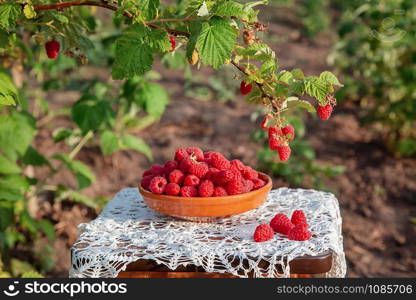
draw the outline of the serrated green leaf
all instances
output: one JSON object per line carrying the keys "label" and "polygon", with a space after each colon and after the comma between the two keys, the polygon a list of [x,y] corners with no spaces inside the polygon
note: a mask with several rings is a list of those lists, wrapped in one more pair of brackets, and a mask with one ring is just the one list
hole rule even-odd
{"label": "serrated green leaf", "polygon": [[227,1],[216,1],[215,5],[212,8],[211,13],[214,15],[225,17],[234,17],[241,18],[243,19],[247,17],[247,13],[244,9],[243,5],[239,3],[234,1],[230,1],[226,0]]}
{"label": "serrated green leaf", "polygon": [[291,94],[302,95],[305,93],[305,89],[304,82],[302,81],[294,81],[296,82],[292,82],[290,86],[290,90]]}
{"label": "serrated green leaf", "polygon": [[45,219],[43,219],[37,221],[37,228],[42,232],[43,232],[50,242],[54,241],[55,237],[55,231],[54,227],[51,223],[51,222]]}
{"label": "serrated green leaf", "polygon": [[296,107],[300,107],[305,109],[309,112],[312,113],[316,113],[316,110],[314,106],[309,102],[305,100],[301,100],[296,97],[289,97],[288,99],[287,106],[290,108]]}
{"label": "serrated green leaf", "polygon": [[68,24],[69,22],[69,21],[68,17],[62,14],[58,13],[54,13],[52,14],[54,18],[58,20],[60,22],[64,24]]}
{"label": "serrated green leaf", "polygon": [[19,112],[14,110],[8,115],[0,115],[0,150],[8,159],[12,161],[17,161],[18,157],[24,155],[24,154],[32,141],[35,133],[35,122],[33,118],[29,115],[25,113]]}
{"label": "serrated green leaf", "polygon": [[121,138],[122,142],[122,148],[125,149],[129,149],[134,150],[145,155],[149,160],[153,160],[153,156],[151,150],[147,144],[141,139],[135,136],[131,135],[126,135]]}
{"label": "serrated green leaf", "polygon": [[57,143],[64,140],[72,135],[72,133],[73,133],[71,129],[63,128],[57,128],[57,129],[53,131],[52,136],[55,143]]}
{"label": "serrated green leaf", "polygon": [[151,30],[147,39],[147,43],[152,49],[153,50],[160,52],[166,52],[170,50],[172,46],[169,40],[168,34],[164,30],[156,29],[151,29]]}
{"label": "serrated green leaf", "polygon": [[95,209],[101,209],[107,201],[109,200],[104,197],[100,197],[92,198],[82,194],[74,190],[68,189],[64,186],[60,186],[57,193],[55,200],[58,201],[66,200],[68,199]]}
{"label": "serrated green leaf", "polygon": [[2,72],[0,72],[0,105],[16,105],[16,104],[19,100],[18,92],[16,87],[10,77],[6,73]]}
{"label": "serrated green leaf", "polygon": [[9,36],[7,32],[7,31],[4,30],[0,28],[0,49],[4,49],[8,46],[9,40]]}
{"label": "serrated green leaf", "polygon": [[34,9],[33,5],[29,4],[26,4],[24,7],[23,12],[26,18],[31,19],[36,17],[37,15],[35,10]]}
{"label": "serrated green leaf", "polygon": [[277,78],[278,80],[289,84],[293,79],[294,78],[291,72],[287,71],[281,71],[277,76]]}
{"label": "serrated green leaf", "polygon": [[195,49],[199,34],[200,34],[202,26],[202,22],[198,21],[197,21],[190,23],[190,34],[187,45],[186,51],[186,55],[188,59],[191,59],[192,57],[193,52]]}
{"label": "serrated green leaf", "polygon": [[305,76],[302,70],[298,68],[294,69],[291,72],[294,78],[300,80],[304,80],[305,78]]}
{"label": "serrated green leaf", "polygon": [[325,81],[319,78],[315,77],[309,77],[304,81],[305,85],[305,92],[312,97],[316,98],[319,102],[322,105],[326,104],[326,97],[329,91],[329,84]]}
{"label": "serrated green leaf", "polygon": [[209,65],[216,69],[223,65],[227,59],[230,59],[232,50],[236,42],[237,34],[235,30],[228,22],[228,21],[217,17],[213,17],[208,21],[203,22],[200,33],[197,39],[196,46],[201,59],[204,64]]}
{"label": "serrated green leaf", "polygon": [[160,85],[153,83],[145,83],[142,88],[138,89],[135,99],[140,106],[150,115],[154,117],[160,117],[164,112],[169,99],[166,90]]}
{"label": "serrated green leaf", "polygon": [[276,61],[273,59],[271,59],[266,61],[262,64],[260,69],[261,73],[266,74],[274,73],[277,69]]}
{"label": "serrated green leaf", "polygon": [[0,199],[12,201],[16,201],[20,200],[24,198],[24,193],[28,191],[29,187],[29,183],[25,177],[18,175],[10,175],[4,176],[0,179]]}
{"label": "serrated green leaf", "polygon": [[5,201],[0,201],[0,232],[4,232],[8,226],[9,227],[13,222],[13,204],[9,202]]}
{"label": "serrated green leaf", "polygon": [[50,165],[49,161],[41,154],[35,149],[31,146],[30,145],[26,152],[22,158],[22,161],[24,164],[36,166],[46,165]]}
{"label": "serrated green leaf", "polygon": [[320,79],[332,85],[341,86],[343,86],[339,81],[336,76],[332,73],[328,71],[325,71],[321,73],[319,77]]}
{"label": "serrated green leaf", "polygon": [[119,148],[119,138],[114,132],[107,130],[101,134],[100,141],[100,148],[104,155],[107,155],[116,152]]}
{"label": "serrated green leaf", "polygon": [[95,182],[95,176],[94,174],[89,167],[80,161],[75,160],[71,160],[69,156],[65,154],[61,153],[53,156],[54,158],[59,160],[63,162],[72,173],[73,173],[77,180],[79,189],[82,189],[89,186],[94,180]]}
{"label": "serrated green leaf", "polygon": [[115,112],[107,101],[99,100],[90,95],[86,95],[86,96],[78,101],[73,105],[71,110],[71,114],[73,121],[77,124],[84,134],[91,130],[91,131],[95,131],[99,129],[102,124],[111,123],[115,116]]}
{"label": "serrated green leaf", "polygon": [[136,1],[135,5],[136,4],[141,16],[144,20],[149,20],[154,19],[157,15],[158,8],[160,4],[158,0],[139,0],[141,1]]}
{"label": "serrated green leaf", "polygon": [[120,38],[118,38],[116,42],[115,59],[112,69],[112,75],[114,79],[118,79],[131,78],[135,76],[141,76],[151,69],[153,62],[152,49],[146,42],[146,38],[149,32],[142,24],[135,24],[128,27],[123,33]]}
{"label": "serrated green leaf", "polygon": [[7,29],[7,28],[15,26],[17,18],[18,18],[21,12],[21,9],[19,4],[3,4],[1,5],[0,6],[0,27]]}

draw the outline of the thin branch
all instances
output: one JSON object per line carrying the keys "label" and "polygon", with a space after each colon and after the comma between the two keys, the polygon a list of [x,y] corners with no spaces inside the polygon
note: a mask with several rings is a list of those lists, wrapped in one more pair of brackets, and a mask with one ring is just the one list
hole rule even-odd
{"label": "thin branch", "polygon": [[[111,10],[115,12],[119,10],[119,8],[108,4],[103,2],[91,1],[73,1],[69,2],[65,2],[53,4],[49,4],[36,6],[34,8],[35,11],[52,10],[61,10],[67,8],[75,6],[92,6],[99,7]],[[189,37],[189,33],[185,32],[178,31],[166,28],[152,23],[150,22],[146,23],[146,25],[150,27],[163,30],[173,35],[178,36],[182,36]],[[129,18],[133,18],[134,17],[130,12],[124,11],[123,15]]]}
{"label": "thin branch", "polygon": [[151,20],[150,23],[154,23],[157,22],[161,23],[174,22],[188,22],[196,20],[196,18],[192,17],[187,17],[185,18],[173,18],[157,19]]}
{"label": "thin branch", "polygon": [[[34,8],[35,11],[50,10],[60,10],[74,6],[93,6],[105,8],[113,11],[117,11],[120,9],[118,7],[107,4],[108,3],[93,1],[72,1],[70,2],[65,2],[53,4],[49,4],[36,6]],[[144,23],[148,26],[154,28],[163,30],[167,32],[176,36],[178,35],[188,37],[190,36],[190,33],[184,32],[169,29],[152,23],[159,22],[159,23],[170,22],[187,22],[195,19],[192,17],[188,17],[186,18],[175,18],[157,19]],[[274,102],[273,104],[274,97],[268,94],[265,90],[263,84],[255,82],[258,87],[262,93],[263,96],[269,99],[274,108]],[[237,64],[233,59],[231,63],[239,70],[246,75],[249,75],[246,70],[246,69]],[[135,17],[128,11],[124,11],[123,15],[129,18]],[[282,82],[278,83],[285,84],[287,83]]]}

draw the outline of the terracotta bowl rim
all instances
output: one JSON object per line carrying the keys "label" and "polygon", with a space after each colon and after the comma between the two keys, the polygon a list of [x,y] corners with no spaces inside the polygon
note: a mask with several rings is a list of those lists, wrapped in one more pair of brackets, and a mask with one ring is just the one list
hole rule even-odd
{"label": "terracotta bowl rim", "polygon": [[155,194],[142,188],[140,185],[138,186],[140,193],[143,197],[174,202],[182,201],[190,203],[195,202],[206,202],[213,201],[218,203],[222,201],[226,202],[232,200],[239,200],[244,199],[252,195],[260,193],[264,191],[270,190],[272,186],[272,181],[271,177],[264,173],[258,172],[263,178],[262,179],[266,178],[267,180],[266,184],[262,187],[256,190],[251,191],[247,193],[240,194],[215,197],[190,197],[172,196],[161,194]]}

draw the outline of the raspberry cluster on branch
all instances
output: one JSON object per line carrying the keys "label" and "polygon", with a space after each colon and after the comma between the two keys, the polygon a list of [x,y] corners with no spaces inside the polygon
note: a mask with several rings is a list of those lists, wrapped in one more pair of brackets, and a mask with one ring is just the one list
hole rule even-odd
{"label": "raspberry cluster on branch", "polygon": [[[233,46],[230,57],[224,61],[234,66],[245,76],[240,85],[241,94],[260,99],[260,102],[270,107],[272,117],[266,116],[274,124],[270,126],[263,122],[262,128],[268,130],[269,148],[278,152],[280,161],[287,161],[291,153],[289,143],[294,137],[294,128],[281,117],[281,113],[289,109],[287,103],[289,98],[298,98],[291,96],[307,94],[317,99],[319,104],[316,110],[320,118],[324,120],[329,119],[337,100],[332,96],[334,90],[333,85],[341,85],[332,73],[324,74],[324,79],[311,76],[306,78],[299,69],[297,75],[291,74],[292,78],[304,80],[301,84],[306,85],[296,92],[292,92],[294,80],[279,77],[283,71],[277,74],[275,72],[278,68],[273,50],[269,46],[262,44],[255,31],[266,31],[266,26],[256,21],[255,22],[229,15],[227,20],[241,22],[243,28],[231,25],[242,32],[243,47],[237,43]],[[171,48],[165,52],[172,52],[176,50],[176,35],[191,39],[191,33],[172,29],[165,27],[165,23],[185,23],[198,21],[204,18],[196,15],[180,18],[157,18],[150,20],[141,21],[142,25],[165,31],[168,35]],[[124,8],[109,4],[109,1],[70,1],[60,3],[40,5],[33,7],[35,11],[39,11],[53,9],[60,10],[74,6],[95,6],[104,8],[114,11],[118,11]],[[252,56],[255,62],[259,51],[264,56],[268,56],[272,63],[264,70],[252,62]],[[188,60],[191,65],[196,65],[201,58],[196,47],[188,54]],[[59,51],[59,42],[58,47],[45,44],[48,57],[52,59],[56,58]],[[126,17],[132,19],[136,18],[135,12],[123,10],[122,14]],[[305,105],[305,101],[298,99],[298,101]],[[246,62],[239,63],[244,58]],[[325,87],[322,93],[322,83]],[[204,61],[204,54],[201,59]],[[260,58],[259,62],[264,63]],[[267,46],[263,49],[258,48]]]}

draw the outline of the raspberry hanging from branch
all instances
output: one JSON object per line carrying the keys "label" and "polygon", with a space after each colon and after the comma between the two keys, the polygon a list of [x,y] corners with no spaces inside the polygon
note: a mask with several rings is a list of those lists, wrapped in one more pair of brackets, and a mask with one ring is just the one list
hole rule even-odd
{"label": "raspberry hanging from branch", "polygon": [[[115,12],[115,18],[119,18],[120,24],[124,22],[125,28],[116,41],[114,63],[112,67],[112,79],[126,79],[143,75],[152,69],[153,59],[156,54],[168,55],[169,52],[181,51],[182,45],[186,50],[186,56],[191,65],[206,65],[216,69],[229,63],[242,73],[240,90],[250,102],[266,105],[267,122],[261,125],[263,129],[275,128],[278,133],[269,138],[270,147],[279,152],[280,161],[286,161],[291,153],[289,144],[294,137],[294,131],[285,118],[286,111],[299,108],[318,115],[325,120],[329,118],[336,103],[333,95],[337,86],[342,86],[334,74],[326,71],[317,76],[305,76],[300,69],[289,70],[281,70],[275,52],[259,38],[257,33],[266,31],[267,27],[258,21],[256,6],[268,4],[266,0],[241,3],[235,0],[224,0],[197,2],[190,2],[186,8],[164,7],[157,0],[141,1],[124,0],[112,1],[71,1],[48,4],[35,0],[22,5],[24,12],[33,10],[35,14],[51,10],[56,10],[71,17],[78,12],[69,8],[80,6],[101,7]],[[65,37],[65,32],[59,32],[59,26],[53,26],[54,30]],[[33,19],[33,14],[23,13],[24,17]],[[61,22],[56,17],[52,22]],[[43,19],[39,15],[34,21]],[[308,95],[308,100],[302,98]]]}

